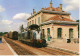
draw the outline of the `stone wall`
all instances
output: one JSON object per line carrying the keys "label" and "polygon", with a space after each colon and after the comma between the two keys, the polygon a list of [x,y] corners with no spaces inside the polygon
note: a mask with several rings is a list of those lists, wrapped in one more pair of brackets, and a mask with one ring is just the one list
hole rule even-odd
{"label": "stone wall", "polygon": [[[65,41],[66,43],[66,39],[69,39],[69,29],[73,29],[73,39],[76,38],[77,40],[78,36],[78,26],[77,25],[73,26],[74,25],[70,26],[72,25],[68,26],[70,25],[60,25],[54,24],[51,24],[47,25],[42,26],[42,29],[46,30],[45,31],[45,37],[48,38],[47,33],[47,28],[50,28],[50,35],[51,35],[54,40],[55,38],[55,41],[58,41],[58,39],[61,40],[61,41]],[[58,29],[58,28],[62,28],[62,35],[61,39],[59,39],[57,35],[58,35],[58,31],[57,33]]]}

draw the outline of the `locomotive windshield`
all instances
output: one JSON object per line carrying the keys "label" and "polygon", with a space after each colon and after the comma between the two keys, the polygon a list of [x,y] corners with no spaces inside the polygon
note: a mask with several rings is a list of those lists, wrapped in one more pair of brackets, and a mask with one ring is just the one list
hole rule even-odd
{"label": "locomotive windshield", "polygon": [[42,36],[41,31],[39,31],[33,30],[33,39],[42,39]]}
{"label": "locomotive windshield", "polygon": [[36,39],[36,32],[33,32],[33,38]]}

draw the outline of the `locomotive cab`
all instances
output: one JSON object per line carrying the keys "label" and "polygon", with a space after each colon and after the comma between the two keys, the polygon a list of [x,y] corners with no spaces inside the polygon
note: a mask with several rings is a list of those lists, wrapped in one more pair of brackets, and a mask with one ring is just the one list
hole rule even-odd
{"label": "locomotive cab", "polygon": [[33,37],[32,36],[33,41],[32,39],[33,43],[32,41],[33,46],[42,47],[42,46],[46,46],[46,40],[44,38],[43,40],[42,33],[39,26],[37,25],[31,25],[29,28],[32,30],[33,34],[32,33]]}
{"label": "locomotive cab", "polygon": [[45,45],[46,43],[45,38],[43,41],[42,34],[42,33],[39,26],[34,24],[28,27],[26,32],[22,32],[21,35],[21,39],[19,39],[23,42],[25,42],[29,45],[36,47],[41,47]]}

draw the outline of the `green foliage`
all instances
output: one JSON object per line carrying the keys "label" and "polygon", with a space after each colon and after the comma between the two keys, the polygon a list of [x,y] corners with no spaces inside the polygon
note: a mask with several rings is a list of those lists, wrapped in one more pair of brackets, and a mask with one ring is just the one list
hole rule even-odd
{"label": "green foliage", "polygon": [[4,34],[7,34],[9,32],[4,32]]}
{"label": "green foliage", "polygon": [[76,20],[76,22],[79,22],[80,20]]}
{"label": "green foliage", "polygon": [[20,31],[23,32],[24,30],[24,28],[22,24],[20,27]]}
{"label": "green foliage", "polygon": [[0,32],[0,36],[3,36],[5,34],[2,32]]}
{"label": "green foliage", "polygon": [[19,38],[21,35],[19,32],[18,34]]}
{"label": "green foliage", "polygon": [[0,32],[0,36],[4,36],[2,35],[9,33],[7,32]]}

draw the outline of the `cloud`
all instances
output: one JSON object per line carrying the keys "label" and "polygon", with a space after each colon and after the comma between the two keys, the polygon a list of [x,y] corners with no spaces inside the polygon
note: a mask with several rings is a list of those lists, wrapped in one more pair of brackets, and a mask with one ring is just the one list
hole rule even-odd
{"label": "cloud", "polygon": [[26,19],[30,16],[30,14],[24,13],[20,13],[16,14],[14,17],[13,15],[13,19],[25,20]]}
{"label": "cloud", "polygon": [[[8,20],[0,20],[0,24],[1,28],[0,26],[0,32],[7,32],[11,30],[13,28],[10,27],[13,22],[14,21]],[[14,25],[14,27],[15,27],[15,26]]]}
{"label": "cloud", "polygon": [[62,9],[66,11],[71,11],[79,9],[79,0],[63,0],[63,4],[67,5]]}
{"label": "cloud", "polygon": [[1,27],[0,27],[0,31],[3,32],[8,32],[14,30],[12,31],[16,31],[20,32],[20,30],[19,30],[21,25],[23,24],[24,28],[28,27],[27,26],[27,23],[25,22],[18,22],[7,20],[0,20],[0,26],[3,26]]}
{"label": "cloud", "polygon": [[4,9],[0,4],[0,12],[1,12],[5,11],[5,7]]}
{"label": "cloud", "polygon": [[[26,20],[30,15],[31,14],[23,13],[19,13],[13,16],[13,18],[14,19],[13,23],[8,26],[10,32],[10,30],[17,31],[21,32],[19,31],[21,30],[19,30],[21,25],[23,24],[24,28],[28,27],[27,26],[27,23],[25,22]],[[16,23],[17,20],[21,20],[17,22]],[[16,25],[16,29],[15,27]],[[16,21],[15,22],[15,20],[16,20]]]}
{"label": "cloud", "polygon": [[13,22],[9,20],[1,20],[0,23],[3,24],[11,24]]}
{"label": "cloud", "polygon": [[[23,24],[24,28],[28,27],[26,26],[28,25],[24,22],[15,22],[11,24],[7,27],[9,27],[9,31],[11,31],[11,30],[20,32],[20,30],[19,30],[21,25]],[[16,26],[16,27],[15,28],[15,26]]]}

